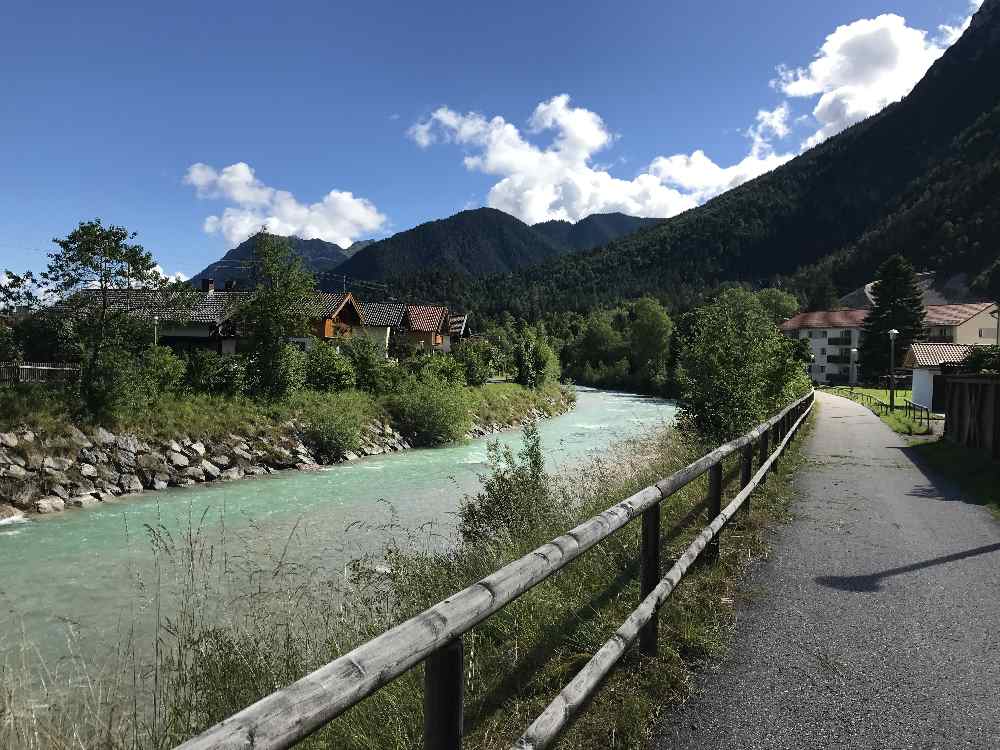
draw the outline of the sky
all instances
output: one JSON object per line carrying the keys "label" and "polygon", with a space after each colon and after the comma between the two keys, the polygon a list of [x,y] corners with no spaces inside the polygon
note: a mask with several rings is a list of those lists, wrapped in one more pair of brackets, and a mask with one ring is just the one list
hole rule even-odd
{"label": "sky", "polygon": [[791,0],[615,2],[393,3],[296,2],[53,3],[40,0],[0,10],[0,268],[40,270],[54,239],[92,217],[133,230],[167,274],[192,275],[259,228],[339,243],[383,236],[486,204],[533,223],[610,211],[657,217],[672,216],[768,170],[905,95],[958,35],[981,0],[839,0],[835,3],[804,3]]}

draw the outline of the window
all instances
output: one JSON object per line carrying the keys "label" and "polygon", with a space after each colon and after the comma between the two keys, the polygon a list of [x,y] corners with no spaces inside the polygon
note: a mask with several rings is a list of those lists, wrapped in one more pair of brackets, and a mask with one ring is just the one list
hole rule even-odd
{"label": "window", "polygon": [[984,339],[988,339],[995,340],[997,335],[997,328],[980,328],[979,331],[979,338]]}
{"label": "window", "polygon": [[828,332],[825,330],[821,330],[820,333],[821,338],[827,338]]}
{"label": "window", "polygon": [[820,365],[819,370],[821,374],[825,373],[826,369],[825,366]]}
{"label": "window", "polygon": [[824,347],[820,349],[820,354],[824,355],[827,353],[825,347]]}

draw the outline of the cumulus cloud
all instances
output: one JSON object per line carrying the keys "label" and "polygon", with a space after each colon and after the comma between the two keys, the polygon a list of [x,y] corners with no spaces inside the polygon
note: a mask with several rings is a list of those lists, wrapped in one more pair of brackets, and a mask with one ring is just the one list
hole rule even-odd
{"label": "cumulus cloud", "polygon": [[[827,37],[811,63],[806,67],[778,66],[778,78],[771,84],[790,98],[818,98],[811,113],[820,127],[803,142],[805,148],[815,145],[884,108],[909,93],[930,67],[969,25],[970,17],[954,26],[940,25],[938,37],[932,38],[927,31],[908,26],[904,18],[895,14],[884,14],[873,18],[861,19],[839,27]],[[981,3],[973,3],[973,10]]]}
{"label": "cumulus cloud", "polygon": [[532,223],[555,219],[576,221],[592,213],[618,211],[637,216],[669,217],[688,209],[734,185],[774,168],[791,156],[775,154],[768,138],[787,135],[787,107],[759,113],[757,124],[747,133],[752,141],[749,155],[733,167],[720,167],[700,150],[688,155],[658,157],[643,171],[631,179],[618,178],[592,162],[595,155],[609,147],[616,139],[597,113],[571,104],[569,95],[561,94],[538,104],[527,124],[527,133],[536,136],[551,135],[551,142],[545,147],[532,142],[521,130],[501,116],[487,117],[477,112],[461,113],[443,106],[408,130],[409,137],[422,149],[437,143],[455,143],[469,150],[463,161],[466,168],[501,178],[488,192],[487,204]]}
{"label": "cumulus cloud", "polygon": [[157,264],[153,269],[154,272],[166,280],[174,282],[181,282],[189,280],[190,277],[179,271],[172,274],[167,274],[161,265]]}
{"label": "cumulus cloud", "polygon": [[194,187],[199,198],[220,199],[235,204],[225,208],[221,214],[208,216],[203,224],[206,232],[222,234],[230,243],[237,244],[251,236],[263,227],[276,234],[322,239],[346,247],[359,237],[374,233],[384,226],[387,218],[369,201],[345,191],[330,190],[319,202],[307,204],[299,202],[292,193],[269,186],[258,179],[249,164],[239,161],[220,170],[203,163],[195,163],[188,168],[183,182]]}

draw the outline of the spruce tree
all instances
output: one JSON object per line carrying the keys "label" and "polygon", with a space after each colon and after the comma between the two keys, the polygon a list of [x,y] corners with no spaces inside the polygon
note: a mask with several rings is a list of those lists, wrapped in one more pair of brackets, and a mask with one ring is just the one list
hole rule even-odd
{"label": "spruce tree", "polygon": [[901,255],[897,254],[887,259],[880,267],[877,280],[872,288],[873,306],[865,322],[860,350],[860,364],[865,378],[871,380],[888,373],[890,365],[890,329],[900,331],[895,341],[895,360],[897,367],[902,363],[903,357],[913,341],[921,339],[925,334],[923,296],[918,284],[916,274],[910,262]]}

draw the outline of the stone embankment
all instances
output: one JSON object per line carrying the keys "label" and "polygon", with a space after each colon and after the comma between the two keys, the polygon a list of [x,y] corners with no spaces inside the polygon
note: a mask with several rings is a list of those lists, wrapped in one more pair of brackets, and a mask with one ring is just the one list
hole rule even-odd
{"label": "stone embankment", "polygon": [[[217,481],[232,481],[293,468],[304,471],[321,469],[317,458],[301,438],[302,425],[288,421],[277,434],[251,437],[232,434],[220,439],[196,440],[184,435],[170,440],[146,441],[133,434],[115,434],[100,427],[87,432],[74,427],[58,437],[45,437],[24,428],[0,435],[0,523],[9,522],[27,513],[54,513],[71,507],[84,508],[128,494]],[[345,454],[340,462],[409,449],[412,444],[389,423],[378,419],[364,430],[359,450]],[[475,425],[467,437],[479,438],[550,415],[536,408],[523,418],[504,424]],[[569,404],[552,403],[551,413],[565,411]]]}

